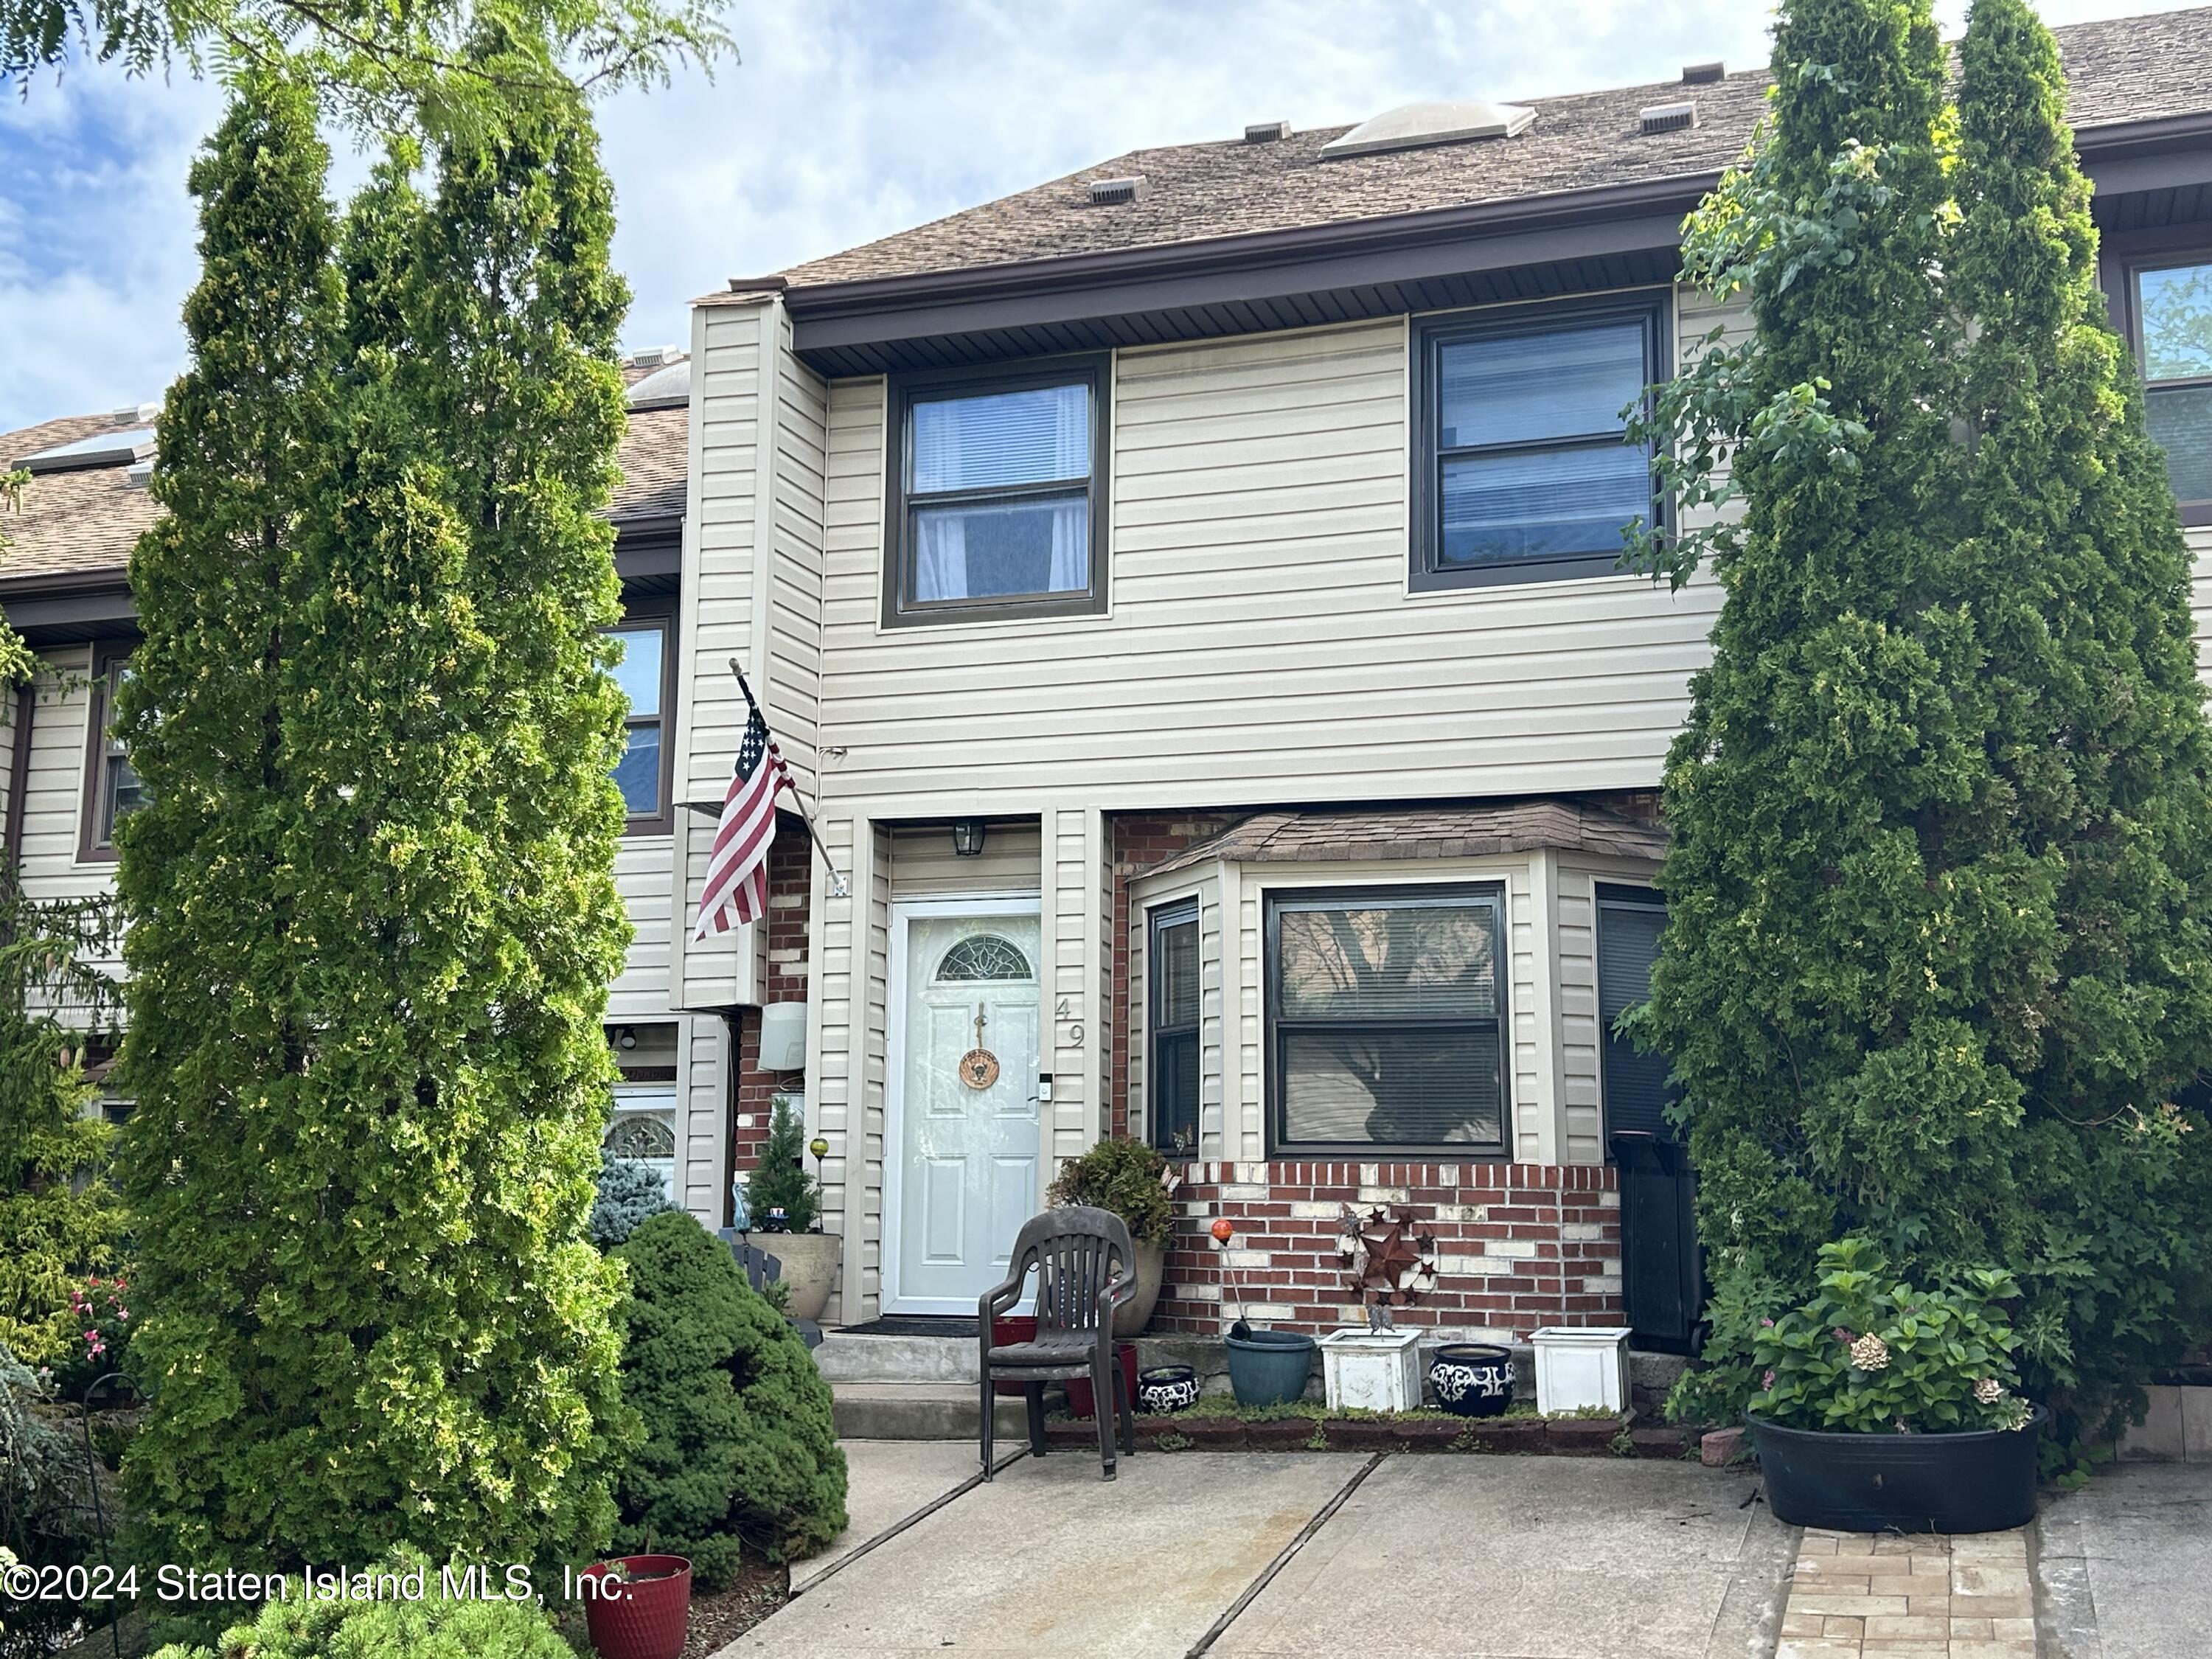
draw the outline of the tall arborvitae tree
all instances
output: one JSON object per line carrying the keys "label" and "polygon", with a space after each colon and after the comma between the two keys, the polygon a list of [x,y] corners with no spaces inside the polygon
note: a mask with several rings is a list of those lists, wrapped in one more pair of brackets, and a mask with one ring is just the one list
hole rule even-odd
{"label": "tall arborvitae tree", "polygon": [[2013,1264],[2028,1291],[2028,1382],[2045,1394],[2087,1383],[2084,1405],[2180,1349],[2212,1306],[2212,1137],[2187,1132],[2166,1103],[2212,1060],[2212,750],[2187,600],[2188,562],[2161,458],[2144,431],[2139,377],[2095,285],[2096,234],[2064,114],[2064,82],[2055,41],[2022,0],[1976,0],[1961,52],[1960,228],[1950,261],[1957,308],[1975,320],[1961,416],[1972,439],[1958,584],[1975,615],[1992,702],[1986,740],[2023,848],[2057,862],[2055,955],[2049,976],[2006,1018],[2027,1109],[2014,1153],[2025,1249]]}
{"label": "tall arborvitae tree", "polygon": [[[2172,512],[2118,347],[2098,311],[2085,191],[2071,161],[2054,52],[2016,0],[1984,0],[1966,50],[1963,152],[1925,0],[1796,0],[1776,29],[1774,117],[1749,162],[1692,220],[1685,251],[1689,279],[1750,300],[1755,330],[1659,392],[1651,428],[1675,441],[1663,468],[1692,506],[1738,504],[1741,513],[1646,541],[1640,551],[1678,580],[1709,555],[1727,598],[1668,774],[1669,926],[1643,1030],[1674,1062],[1701,1181],[1700,1223],[1717,1289],[1708,1403],[1740,1402],[1746,1322],[1807,1287],[1820,1244],[1869,1230],[1916,1276],[1989,1262],[2013,1268],[2033,1294],[2023,1313],[2045,1388],[2069,1382],[2088,1327],[2148,1348],[2142,1312],[2163,1302],[2188,1252],[2153,1215],[2187,1137],[2156,1105],[2205,1054],[2204,745]],[[2116,1273],[2160,1281],[2118,1312]],[[2096,1210],[2112,1218],[2106,1242],[2089,1242]]]}
{"label": "tall arborvitae tree", "polygon": [[[236,112],[207,165],[263,183],[255,206],[320,230],[250,295],[315,295],[252,337],[304,365],[286,385],[253,384],[307,446],[262,552],[191,514],[190,488],[228,495],[256,433],[219,433],[164,460],[172,520],[148,538],[134,568],[149,635],[123,715],[154,800],[121,837],[135,982],[126,1064],[141,1103],[127,1137],[143,1249],[159,1273],[143,1352],[160,1395],[127,1466],[162,1559],[209,1562],[374,1559],[392,1543],[523,1561],[588,1552],[611,1527],[611,1468],[629,1432],[610,1318],[620,1279],[584,1237],[611,1066],[599,1020],[628,937],[610,872],[623,811],[608,775],[621,722],[598,630],[616,615],[606,501],[623,408],[610,344],[623,295],[605,268],[610,204],[579,107],[549,109],[505,143],[441,156],[434,201],[410,189],[407,155],[378,171],[333,250],[307,105],[273,88]],[[222,188],[209,197],[209,273],[197,309],[228,313]],[[197,366],[173,397],[165,433],[228,361],[221,340],[196,334]]]}

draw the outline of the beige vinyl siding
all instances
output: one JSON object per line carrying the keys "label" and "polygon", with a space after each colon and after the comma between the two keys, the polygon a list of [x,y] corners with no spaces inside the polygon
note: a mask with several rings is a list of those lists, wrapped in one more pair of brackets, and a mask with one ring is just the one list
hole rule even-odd
{"label": "beige vinyl siding", "polygon": [[1097,811],[1073,808],[1048,813],[1043,822],[1048,859],[1042,901],[1045,1028],[1052,1034],[1042,1043],[1054,1079],[1048,1161],[1077,1156],[1097,1138],[1102,1117],[1102,1054],[1110,1007],[1110,981],[1101,971],[1111,912],[1102,908],[1101,885],[1110,890],[1110,874],[1104,854],[1103,818]]}
{"label": "beige vinyl siding", "polygon": [[2212,526],[2191,526],[2184,532],[2191,558],[2191,606],[2201,676],[2212,680]]}
{"label": "beige vinyl siding", "polygon": [[673,838],[667,835],[628,836],[617,844],[614,880],[635,930],[623,969],[610,991],[608,1018],[648,1018],[669,1008],[673,914]]}
{"label": "beige vinyl siding", "polygon": [[827,462],[827,387],[820,375],[789,354],[789,319],[780,305],[772,313],[778,338],[772,539],[766,599],[760,618],[765,626],[764,648],[757,647],[752,659],[764,665],[762,690],[781,751],[803,788],[811,796],[815,785],[822,648],[823,556]]}
{"label": "beige vinyl siding", "polygon": [[1036,823],[996,823],[988,826],[982,854],[965,858],[954,854],[949,824],[897,829],[890,833],[890,891],[894,899],[1006,893],[1036,893],[1040,890],[1041,830]]}
{"label": "beige vinyl siding", "polygon": [[1686,705],[1686,677],[1704,660],[1715,594],[1707,585],[1673,596],[1636,577],[1604,577],[1410,596],[1407,590],[1407,325],[1392,320],[1118,353],[1114,386],[1110,610],[1101,617],[880,628],[884,389],[879,380],[833,382],[823,740],[848,748],[824,788],[890,810],[937,810],[950,798],[1175,806],[1651,786]]}
{"label": "beige vinyl siding", "polygon": [[24,891],[32,898],[82,897],[105,891],[112,885],[113,866],[111,860],[79,861],[85,799],[92,689],[88,682],[93,656],[92,647],[80,645],[50,648],[41,653],[49,667],[36,679],[29,766],[25,793],[21,860]]}
{"label": "beige vinyl siding", "polygon": [[810,1127],[830,1141],[830,1153],[822,1166],[823,1229],[844,1236],[839,1288],[828,1316],[842,1322],[858,1318],[878,1306],[884,1144],[884,1091],[889,968],[890,842],[887,831],[866,821],[836,815],[820,824],[836,867],[848,878],[850,894],[833,899],[820,860],[814,865],[807,1076]]}
{"label": "beige vinyl siding", "polygon": [[718,1017],[703,1015],[679,1020],[677,1088],[678,1105],[678,1182],[681,1205],[708,1228],[723,1224],[726,1194],[724,1187],[725,1150],[729,1144],[727,1079],[733,1063],[726,1023]]}
{"label": "beige vinyl siding", "polygon": [[1600,1052],[1601,1039],[1597,989],[1595,889],[1598,877],[1589,871],[1570,866],[1561,869],[1559,884],[1557,937],[1559,1068],[1561,1073],[1565,1163],[1601,1162],[1604,1156]]}
{"label": "beige vinyl siding", "polygon": [[[673,769],[677,799],[672,872],[682,876],[678,917],[694,919],[704,887],[714,821],[687,811],[680,803],[721,799],[746,722],[746,705],[726,663],[752,659],[756,642],[756,570],[763,457],[762,369],[775,319],[768,307],[695,308],[692,347],[695,380],[689,426],[690,464],[678,639],[678,749]],[[715,1006],[752,1002],[759,980],[760,930],[743,927],[695,943],[686,925],[673,931],[671,998],[678,1006]]]}

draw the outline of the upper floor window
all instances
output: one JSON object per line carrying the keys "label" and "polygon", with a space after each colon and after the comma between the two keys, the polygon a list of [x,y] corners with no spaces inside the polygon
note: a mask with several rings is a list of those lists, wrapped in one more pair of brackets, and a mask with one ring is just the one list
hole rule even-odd
{"label": "upper floor window", "polygon": [[672,828],[670,750],[666,739],[666,711],[672,653],[669,648],[670,616],[634,614],[608,634],[624,646],[623,659],[612,672],[628,702],[624,750],[614,769],[614,778],[624,798],[632,833],[662,833]]}
{"label": "upper floor window", "polygon": [[1267,996],[1272,1151],[1285,1156],[1389,1150],[1501,1155],[1505,1152],[1504,894],[1492,887],[1398,887],[1352,892],[1278,894],[1267,906]]}
{"label": "upper floor window", "polygon": [[114,718],[117,692],[128,677],[129,645],[95,647],[89,714],[90,732],[83,817],[79,851],[82,858],[103,860],[114,858],[114,830],[120,820],[144,804],[149,796],[130,762],[125,744],[110,729]]}
{"label": "upper floor window", "polygon": [[2189,519],[2202,520],[2212,506],[2212,263],[2200,261],[2137,268],[2134,273],[2134,309],[2146,392],[2146,417],[2149,434],[2164,449],[2173,493]]}
{"label": "upper floor window", "polygon": [[896,438],[891,464],[884,619],[886,625],[991,616],[1038,616],[1096,611],[1103,607],[1104,434],[1100,412],[1104,361],[1085,358],[1043,369],[914,377],[894,383],[891,422]]}
{"label": "upper floor window", "polygon": [[1602,574],[1617,567],[1626,526],[1653,519],[1658,510],[1650,449],[1625,441],[1626,411],[1658,376],[1663,355],[1660,298],[1633,302],[1522,311],[1471,319],[1464,316],[1417,322],[1414,336],[1415,453],[1413,586],[1423,590]]}
{"label": "upper floor window", "polygon": [[1200,1060],[1200,997],[1198,906],[1193,901],[1156,908],[1148,916],[1149,947],[1147,953],[1148,1125],[1152,1146],[1171,1157],[1193,1158],[1199,1153]]}

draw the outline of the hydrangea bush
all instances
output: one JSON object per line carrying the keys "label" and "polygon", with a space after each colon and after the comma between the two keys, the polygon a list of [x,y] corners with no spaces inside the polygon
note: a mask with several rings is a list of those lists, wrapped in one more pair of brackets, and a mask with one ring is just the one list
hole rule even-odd
{"label": "hydrangea bush", "polygon": [[1923,1289],[1896,1279],[1878,1246],[1856,1235],[1821,1248],[1817,1293],[1802,1306],[1759,1323],[1752,1341],[1760,1389],[1750,1402],[1753,1415],[1784,1426],[1827,1431],[1954,1432],[2023,1428],[2033,1409],[2019,1393],[2012,1352],[2017,1340],[2000,1304],[2020,1294],[2009,1274],[1990,1269],[1970,1270],[1952,1285]]}

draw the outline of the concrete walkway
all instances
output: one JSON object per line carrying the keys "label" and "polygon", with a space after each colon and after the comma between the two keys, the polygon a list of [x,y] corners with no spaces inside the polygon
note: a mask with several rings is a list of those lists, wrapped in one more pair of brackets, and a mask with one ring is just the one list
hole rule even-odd
{"label": "concrete walkway", "polygon": [[[831,1562],[795,1569],[793,1601],[724,1651],[722,1659],[859,1659],[863,1656],[1071,1654],[1088,1659],[1244,1659],[1331,1651],[1428,1659],[1754,1659],[1771,1654],[1795,1534],[1747,1499],[1756,1480],[1689,1465],[1595,1459],[1182,1452],[1125,1458],[1116,1483],[1101,1483],[1095,1457],[1064,1453],[1011,1462],[991,1484],[965,1488],[968,1449],[852,1443],[854,1525]],[[865,1527],[957,1493],[888,1537]]]}
{"label": "concrete walkway", "polygon": [[2100,1471],[2079,1493],[2047,1498],[2039,1522],[2037,1571],[2041,1593],[2045,1651],[2050,1659],[2200,1659],[2212,1652],[2212,1465],[2129,1463]]}
{"label": "concrete walkway", "polygon": [[848,1466],[848,1528],[825,1553],[792,1565],[789,1580],[795,1594],[895,1525],[953,1490],[978,1472],[977,1448],[972,1443],[938,1441],[842,1441]]}

